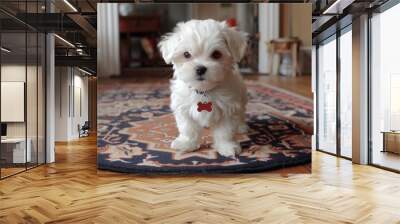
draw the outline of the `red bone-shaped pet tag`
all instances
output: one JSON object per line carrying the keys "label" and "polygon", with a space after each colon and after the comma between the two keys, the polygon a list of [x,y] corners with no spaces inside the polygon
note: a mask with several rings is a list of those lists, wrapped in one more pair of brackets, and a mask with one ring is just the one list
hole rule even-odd
{"label": "red bone-shaped pet tag", "polygon": [[197,107],[198,105],[197,110],[199,112],[200,112],[204,110],[210,112],[212,111],[212,102],[202,103],[203,102],[198,102]]}

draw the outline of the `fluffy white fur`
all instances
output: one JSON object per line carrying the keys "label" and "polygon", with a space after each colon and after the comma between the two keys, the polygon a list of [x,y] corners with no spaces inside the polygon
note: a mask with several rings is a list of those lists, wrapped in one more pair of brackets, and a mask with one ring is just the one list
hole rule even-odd
{"label": "fluffy white fur", "polygon": [[[242,133],[248,131],[245,122],[245,110],[247,101],[246,89],[237,65],[244,55],[246,47],[246,34],[235,29],[228,27],[226,23],[210,20],[193,20],[186,22],[178,23],[174,31],[163,37],[159,44],[160,51],[165,61],[173,64],[174,74],[171,83],[171,105],[177,124],[179,135],[172,143],[170,147],[183,152],[193,151],[199,148],[201,133],[204,127],[210,127],[213,133],[214,147],[221,155],[229,157],[237,155],[241,152],[241,146],[234,140],[234,135],[238,132]],[[204,97],[195,91],[205,91],[213,107],[211,112],[203,111],[197,112],[197,103],[204,101]],[[203,65],[207,70],[200,81],[195,69]],[[220,52],[220,58],[216,59],[212,57],[214,51]],[[191,54],[190,59],[184,56],[185,52]]]}

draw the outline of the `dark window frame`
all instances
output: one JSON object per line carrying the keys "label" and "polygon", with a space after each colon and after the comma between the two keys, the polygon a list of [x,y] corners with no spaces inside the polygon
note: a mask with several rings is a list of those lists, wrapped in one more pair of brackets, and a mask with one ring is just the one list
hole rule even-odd
{"label": "dark window frame", "polygon": [[[340,107],[340,79],[341,75],[340,60],[340,40],[341,36],[348,32],[351,32],[352,28],[351,15],[344,17],[336,23],[327,29],[331,33],[321,33],[324,35],[324,39],[319,39],[316,45],[316,100],[316,130],[316,150],[324,153],[348,160],[352,161],[352,158],[342,155],[341,150],[341,130]],[[334,153],[319,148],[319,134],[320,130],[319,123],[319,116],[320,112],[318,108],[319,100],[319,80],[319,63],[319,59],[320,60],[318,51],[320,46],[332,41],[336,41],[336,98],[336,152]],[[333,29],[336,32],[332,32]]]}

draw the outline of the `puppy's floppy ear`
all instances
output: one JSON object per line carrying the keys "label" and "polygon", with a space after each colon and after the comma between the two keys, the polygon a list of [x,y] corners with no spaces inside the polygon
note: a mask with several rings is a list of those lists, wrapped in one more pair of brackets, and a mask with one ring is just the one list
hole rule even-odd
{"label": "puppy's floppy ear", "polygon": [[245,53],[247,45],[247,33],[239,31],[234,28],[228,27],[228,26],[225,21],[220,23],[223,27],[222,32],[223,35],[229,50],[235,62],[240,62],[240,61],[243,57]]}
{"label": "puppy's floppy ear", "polygon": [[161,38],[161,40],[158,44],[158,48],[159,48],[162,55],[162,56],[167,64],[170,64],[174,55],[175,50],[179,43],[179,30],[182,24],[184,23],[178,23],[176,28],[175,28],[173,32],[169,33],[168,33]]}

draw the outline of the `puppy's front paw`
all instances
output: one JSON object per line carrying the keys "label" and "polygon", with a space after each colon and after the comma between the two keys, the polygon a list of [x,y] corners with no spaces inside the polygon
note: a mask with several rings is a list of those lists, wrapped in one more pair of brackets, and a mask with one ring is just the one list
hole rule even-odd
{"label": "puppy's front paw", "polygon": [[177,137],[171,144],[171,148],[175,149],[181,152],[190,152],[195,150],[199,148],[198,144],[197,142],[184,137]]}
{"label": "puppy's front paw", "polygon": [[218,143],[214,146],[220,155],[227,157],[234,157],[239,154],[241,153],[241,147],[238,143],[234,142],[221,142],[223,143]]}

